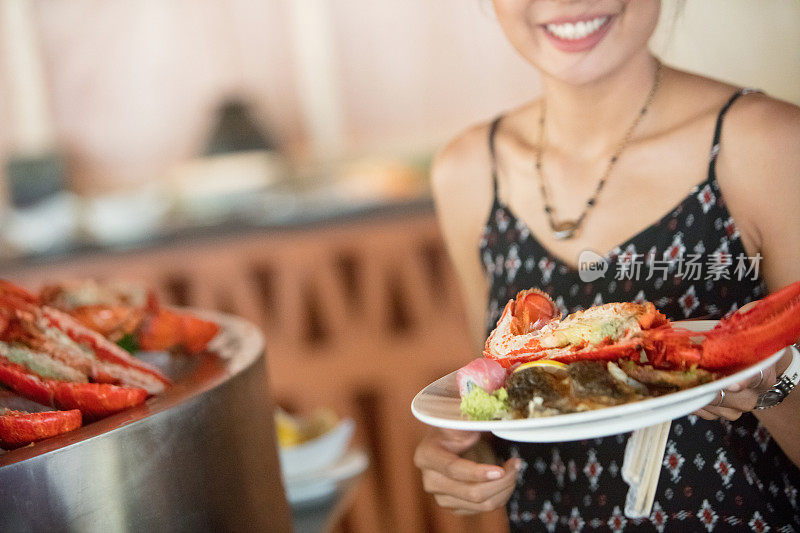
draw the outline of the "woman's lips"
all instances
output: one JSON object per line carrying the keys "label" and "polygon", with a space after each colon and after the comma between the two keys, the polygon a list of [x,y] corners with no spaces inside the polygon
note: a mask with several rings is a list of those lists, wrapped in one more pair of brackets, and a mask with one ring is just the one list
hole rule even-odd
{"label": "woman's lips", "polygon": [[550,41],[557,49],[567,52],[582,52],[593,48],[607,33],[615,17],[611,15],[600,15],[578,19],[562,19],[542,24],[541,28]]}

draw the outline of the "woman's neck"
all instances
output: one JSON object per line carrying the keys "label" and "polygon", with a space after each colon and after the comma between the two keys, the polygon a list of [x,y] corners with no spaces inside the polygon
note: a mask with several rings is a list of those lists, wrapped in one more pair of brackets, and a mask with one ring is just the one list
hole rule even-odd
{"label": "woman's neck", "polygon": [[548,144],[557,148],[579,154],[587,158],[601,157],[610,153],[621,139],[643,105],[654,82],[657,61],[647,50],[630,60],[622,67],[608,75],[591,83],[577,86],[543,75],[544,99],[546,106],[546,131]]}

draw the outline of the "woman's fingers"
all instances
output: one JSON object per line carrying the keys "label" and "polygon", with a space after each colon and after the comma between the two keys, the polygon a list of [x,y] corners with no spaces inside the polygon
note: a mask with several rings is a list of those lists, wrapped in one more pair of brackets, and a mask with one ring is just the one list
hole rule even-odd
{"label": "woman's fingers", "polygon": [[718,416],[710,412],[705,409],[701,409],[692,413],[706,420],[715,420],[719,418]]}
{"label": "woman's fingers", "polygon": [[[733,384],[720,393],[708,405],[694,413],[707,420],[713,420],[721,417],[732,421],[738,419],[743,413],[752,411],[756,406],[759,394],[774,385],[777,380],[777,370],[776,365],[772,365],[757,374],[742,382]],[[782,359],[779,364],[785,364]]]}
{"label": "woman's fingers", "polygon": [[505,472],[503,468],[495,465],[481,464],[463,458],[451,450],[458,449],[465,443],[471,440],[470,436],[458,437],[454,440],[447,435],[441,436],[433,434],[425,438],[415,451],[414,462],[417,467],[424,471],[428,470],[440,473],[446,477],[460,482],[481,482],[495,480],[502,478]]}
{"label": "woman's fingers", "polygon": [[755,407],[759,393],[756,389],[750,388],[746,388],[738,392],[726,389],[723,394],[721,393],[711,402],[700,410],[694,413],[707,420],[713,420],[717,418],[722,417],[732,421],[736,420],[745,412],[752,411]]}
{"label": "woman's fingers", "polygon": [[505,472],[501,478],[493,481],[471,482],[458,482],[434,470],[423,471],[423,486],[427,492],[439,495],[448,495],[464,501],[478,504],[486,501],[514,486],[519,459],[511,459],[504,468]]}
{"label": "woman's fingers", "polygon": [[451,509],[457,514],[471,514],[490,511],[504,506],[514,489],[516,473],[519,465],[519,459],[511,459],[503,466],[506,473],[502,479],[496,481],[472,484],[468,486],[456,483],[451,480],[437,478],[436,483],[442,483],[444,492],[434,494],[438,505]]}
{"label": "woman's fingers", "polygon": [[[431,470],[439,473],[453,480],[474,483],[484,481],[490,481],[502,478],[505,471],[501,467],[473,462],[458,455],[475,443],[480,435],[476,432],[446,432],[436,431],[429,435],[420,443],[414,456],[414,463],[421,471]],[[464,435],[456,435],[452,433],[464,433]]]}
{"label": "woman's fingers", "polygon": [[763,391],[774,385],[777,380],[777,374],[775,365],[774,364],[744,381],[730,385],[726,390],[726,392],[738,392],[750,389],[758,391]]}
{"label": "woman's fingers", "polygon": [[477,463],[470,461],[441,448],[430,447],[423,450],[419,449],[415,457],[415,465],[422,470],[428,470],[436,472],[450,479],[462,482],[482,482],[500,479],[504,474],[503,469],[497,466]]}
{"label": "woman's fingers", "polygon": [[749,302],[743,305],[737,312],[742,313],[747,311],[754,307],[758,302],[756,301],[752,301],[754,302]]}
{"label": "woman's fingers", "polygon": [[433,431],[418,445],[414,458],[415,465],[421,469],[424,491],[433,494],[438,504],[460,514],[467,514],[488,511],[503,506],[513,492],[517,473],[521,466],[521,460],[517,458],[509,459],[502,467],[474,462],[460,456],[456,451],[465,451],[469,443],[475,444],[477,438],[470,433]]}
{"label": "woman's fingers", "polygon": [[724,418],[731,421],[734,421],[741,417],[743,411],[732,409],[715,407],[717,408],[708,407],[696,412],[697,415],[707,420],[715,420],[719,418]]}
{"label": "woman's fingers", "polygon": [[734,392],[726,391],[720,403],[717,399],[705,408],[713,412],[716,410],[736,410],[742,412],[748,412],[754,409],[757,401],[758,393],[753,389],[746,389],[739,392]]}

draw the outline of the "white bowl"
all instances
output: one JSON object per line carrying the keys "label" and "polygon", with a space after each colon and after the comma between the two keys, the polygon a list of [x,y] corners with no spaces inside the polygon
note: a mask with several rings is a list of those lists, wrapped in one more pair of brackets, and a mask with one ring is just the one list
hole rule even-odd
{"label": "white bowl", "polygon": [[60,193],[29,208],[9,210],[5,217],[0,217],[0,235],[24,252],[41,253],[59,249],[66,245],[75,237],[78,227],[78,206],[75,197],[68,193]]}
{"label": "white bowl", "polygon": [[127,244],[140,241],[151,237],[160,230],[170,207],[170,201],[159,190],[152,188],[144,188],[138,191],[123,191],[87,199],[85,203],[84,218],[87,230],[96,241],[105,244]]}
{"label": "white bowl", "polygon": [[307,475],[324,468],[336,462],[343,456],[352,437],[355,425],[352,419],[344,419],[334,428],[322,435],[314,439],[298,445],[280,450],[280,458],[282,474],[285,480]]}
{"label": "white bowl", "polygon": [[326,498],[333,494],[342,483],[362,473],[367,467],[369,463],[366,453],[359,449],[352,449],[333,464],[316,472],[312,475],[292,478],[285,483],[286,496],[291,506],[295,506],[311,501]]}

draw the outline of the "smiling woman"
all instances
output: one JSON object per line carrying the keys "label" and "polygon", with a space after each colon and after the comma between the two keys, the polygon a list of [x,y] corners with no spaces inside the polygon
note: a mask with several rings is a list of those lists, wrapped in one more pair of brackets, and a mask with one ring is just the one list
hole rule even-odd
{"label": "smiling woman", "polygon": [[[564,314],[607,302],[648,301],[670,319],[719,318],[800,278],[800,214],[794,207],[800,199],[800,109],[783,101],[664,65],[647,47],[662,8],[658,0],[596,0],[590,1],[494,0],[497,19],[509,42],[542,76],[543,95],[462,133],[439,154],[432,173],[440,221],[469,304],[477,341],[494,328],[504,304],[520,290],[539,286]],[[473,445],[478,435],[434,431],[417,448],[416,462],[422,470],[424,486],[441,504],[463,514],[484,511],[507,503],[511,529],[579,530],[588,525],[619,531],[692,530],[750,526],[792,530],[800,526],[800,510],[794,494],[800,485],[800,393],[794,391],[781,406],[754,412],[757,396],[771,387],[790,362],[786,356],[754,382],[731,387],[711,405],[673,422],[651,517],[629,522],[622,513],[627,487],[619,475],[625,435],[548,445],[495,441],[500,466],[472,463],[457,457]],[[588,251],[608,262],[608,270],[587,281],[575,266]]]}

